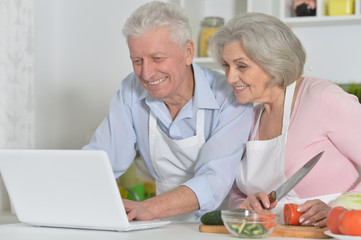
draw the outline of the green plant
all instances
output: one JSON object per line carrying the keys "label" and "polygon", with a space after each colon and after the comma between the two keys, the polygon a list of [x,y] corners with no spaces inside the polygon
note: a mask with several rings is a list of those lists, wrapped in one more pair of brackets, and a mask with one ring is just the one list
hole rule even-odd
{"label": "green plant", "polygon": [[347,93],[352,94],[358,97],[360,103],[361,101],[361,83],[351,83],[349,84],[340,84],[339,86],[344,89]]}

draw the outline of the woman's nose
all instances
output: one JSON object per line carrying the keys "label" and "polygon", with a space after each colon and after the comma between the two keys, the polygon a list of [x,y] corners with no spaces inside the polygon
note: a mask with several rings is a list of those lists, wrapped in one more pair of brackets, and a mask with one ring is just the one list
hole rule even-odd
{"label": "woman's nose", "polygon": [[239,77],[235,70],[232,69],[234,68],[230,68],[226,73],[225,76],[226,74],[226,79],[228,83],[232,85],[235,82],[239,80]]}

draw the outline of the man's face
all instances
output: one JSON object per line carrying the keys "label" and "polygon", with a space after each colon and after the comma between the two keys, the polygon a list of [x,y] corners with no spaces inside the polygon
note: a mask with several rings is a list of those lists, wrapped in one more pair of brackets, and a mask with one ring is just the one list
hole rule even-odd
{"label": "man's face", "polygon": [[135,38],[129,38],[128,42],[133,68],[141,83],[148,92],[155,98],[159,98],[164,99],[168,98],[172,99],[177,95],[187,94],[188,85],[189,75],[189,66],[192,62],[193,58],[193,43],[190,41],[184,49],[179,49],[178,45],[170,39],[167,28],[163,27],[158,29],[152,30],[142,36]]}

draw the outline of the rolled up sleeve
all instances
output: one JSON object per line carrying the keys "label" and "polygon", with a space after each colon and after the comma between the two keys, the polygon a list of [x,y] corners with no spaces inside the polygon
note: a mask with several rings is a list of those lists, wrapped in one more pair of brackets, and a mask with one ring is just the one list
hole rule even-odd
{"label": "rolled up sleeve", "polygon": [[220,112],[218,118],[218,123],[209,139],[205,143],[200,153],[198,161],[195,168],[195,176],[183,184],[193,190],[199,200],[200,210],[194,213],[197,218],[205,213],[217,209],[229,192],[231,188],[238,170],[241,159],[248,139],[251,126],[253,109],[251,105],[244,105],[234,102]]}

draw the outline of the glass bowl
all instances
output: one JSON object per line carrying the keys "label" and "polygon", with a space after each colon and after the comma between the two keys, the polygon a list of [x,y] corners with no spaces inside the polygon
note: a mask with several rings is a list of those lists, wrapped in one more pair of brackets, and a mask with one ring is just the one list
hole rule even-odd
{"label": "glass bowl", "polygon": [[229,232],[238,237],[243,238],[264,238],[268,236],[274,229],[276,225],[276,218],[274,214],[269,211],[262,211],[239,209],[234,210],[221,210],[221,216],[224,224]]}

